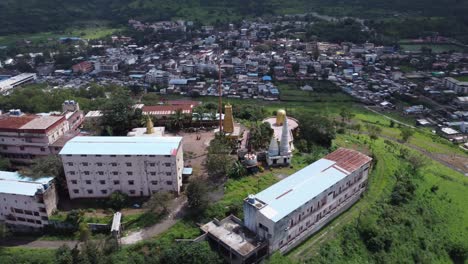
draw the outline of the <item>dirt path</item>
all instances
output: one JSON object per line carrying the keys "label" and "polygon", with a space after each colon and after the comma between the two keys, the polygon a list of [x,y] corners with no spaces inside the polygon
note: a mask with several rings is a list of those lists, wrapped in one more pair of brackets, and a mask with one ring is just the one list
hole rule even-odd
{"label": "dirt path", "polygon": [[187,201],[185,196],[176,198],[174,202],[171,209],[171,213],[161,222],[155,225],[145,228],[141,230],[132,232],[126,236],[120,239],[121,244],[126,245],[134,244],[141,241],[158,235],[167,230],[171,227],[183,216],[185,212],[183,210],[185,206]]}
{"label": "dirt path", "polygon": [[398,124],[409,127],[414,129],[418,129],[417,128],[413,126],[400,121],[388,116],[383,114],[378,111],[375,110],[368,106],[365,106],[363,107],[370,111],[374,113],[382,116],[387,119],[391,120]]}

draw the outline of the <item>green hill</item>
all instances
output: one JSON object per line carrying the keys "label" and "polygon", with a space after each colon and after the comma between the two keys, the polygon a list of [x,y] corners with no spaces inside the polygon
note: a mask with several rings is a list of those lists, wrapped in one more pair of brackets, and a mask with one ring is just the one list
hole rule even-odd
{"label": "green hill", "polygon": [[49,31],[59,31],[72,26],[86,25],[91,22],[100,21],[117,25],[124,25],[130,18],[148,21],[168,20],[178,18],[187,19],[211,24],[230,21],[236,22],[244,18],[290,13],[301,13],[312,11],[330,15],[349,16],[357,16],[370,19],[370,25],[386,35],[397,38],[403,37],[415,37],[429,33],[437,32],[445,36],[456,37],[468,43],[468,2],[460,0],[442,0],[438,1],[424,0],[409,1],[405,0],[292,0],[288,1],[276,0],[178,0],[172,1],[156,0],[22,0],[1,0],[0,5],[0,35]]}

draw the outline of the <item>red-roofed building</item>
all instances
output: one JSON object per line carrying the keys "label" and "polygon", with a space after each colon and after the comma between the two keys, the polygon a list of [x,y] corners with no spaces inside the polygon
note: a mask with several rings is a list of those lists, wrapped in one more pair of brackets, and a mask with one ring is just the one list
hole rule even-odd
{"label": "red-roofed building", "polygon": [[163,119],[169,118],[173,115],[179,110],[181,110],[182,114],[186,115],[191,118],[193,109],[193,105],[186,104],[183,104],[179,105],[161,105],[147,106],[143,106],[142,110],[143,114],[148,115],[155,116],[156,118]]}
{"label": "red-roofed building", "polygon": [[58,153],[66,142],[78,134],[78,130],[83,120],[83,113],[79,109],[78,104],[73,101],[66,101],[64,104],[64,113],[60,115],[40,115],[24,114],[19,110],[11,110],[7,113],[0,116],[0,155],[7,158],[16,163],[29,163],[35,158]]}
{"label": "red-roofed building", "polygon": [[72,69],[74,73],[84,73],[82,74],[88,73],[94,70],[94,64],[88,61],[84,61],[82,62],[81,62],[72,66]]}
{"label": "red-roofed building", "polygon": [[25,163],[31,162],[35,157],[42,156],[59,153],[60,148],[55,149],[50,146],[68,131],[69,126],[65,116],[44,116],[19,114],[11,112],[0,116],[0,154],[4,157],[8,158],[14,162]]}
{"label": "red-roofed building", "polygon": [[347,172],[351,173],[360,168],[371,161],[372,159],[360,152],[351,149],[339,148],[339,149],[331,153],[324,157],[326,159],[337,162],[334,164],[343,169],[347,171]]}

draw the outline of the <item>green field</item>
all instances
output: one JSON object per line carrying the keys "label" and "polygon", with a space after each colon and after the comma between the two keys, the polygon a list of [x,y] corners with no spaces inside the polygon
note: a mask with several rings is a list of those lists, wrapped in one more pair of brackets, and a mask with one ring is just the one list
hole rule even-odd
{"label": "green field", "polygon": [[431,49],[433,53],[440,53],[447,52],[451,51],[460,52],[464,50],[462,47],[456,45],[450,44],[401,44],[400,46],[403,51],[414,52],[421,52],[421,48],[425,47]]}
{"label": "green field", "polygon": [[455,79],[456,79],[463,82],[468,82],[468,76],[458,76],[460,77],[455,77]]}
{"label": "green field", "polygon": [[34,44],[39,44],[53,42],[57,42],[59,37],[79,37],[86,40],[90,40],[103,38],[114,34],[123,28],[115,28],[104,26],[99,26],[93,27],[76,28],[72,28],[59,32],[45,32],[29,34],[16,34],[12,35],[0,36],[0,45],[11,46],[20,41],[26,40],[30,41]]}
{"label": "green field", "polygon": [[16,247],[8,248],[4,248],[0,247],[0,263],[5,264],[27,264],[31,263],[40,264],[50,264],[54,263],[54,256],[55,250],[41,249],[33,249]]}

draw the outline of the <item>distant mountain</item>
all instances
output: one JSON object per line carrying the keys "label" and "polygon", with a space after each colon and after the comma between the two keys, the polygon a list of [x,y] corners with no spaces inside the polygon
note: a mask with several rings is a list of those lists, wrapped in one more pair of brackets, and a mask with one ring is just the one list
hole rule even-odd
{"label": "distant mountain", "polygon": [[398,13],[415,17],[434,17],[454,19],[465,28],[468,26],[468,1],[463,0],[315,0],[194,0],[46,0],[0,0],[0,35],[22,32],[37,32],[63,29],[70,26],[91,21],[102,20],[123,24],[130,18],[149,20],[166,20],[176,17],[210,22],[217,21],[238,20],[247,16],[258,16],[268,14],[297,13],[309,11],[317,11],[330,14],[345,15],[355,15],[378,18],[386,14]]}

